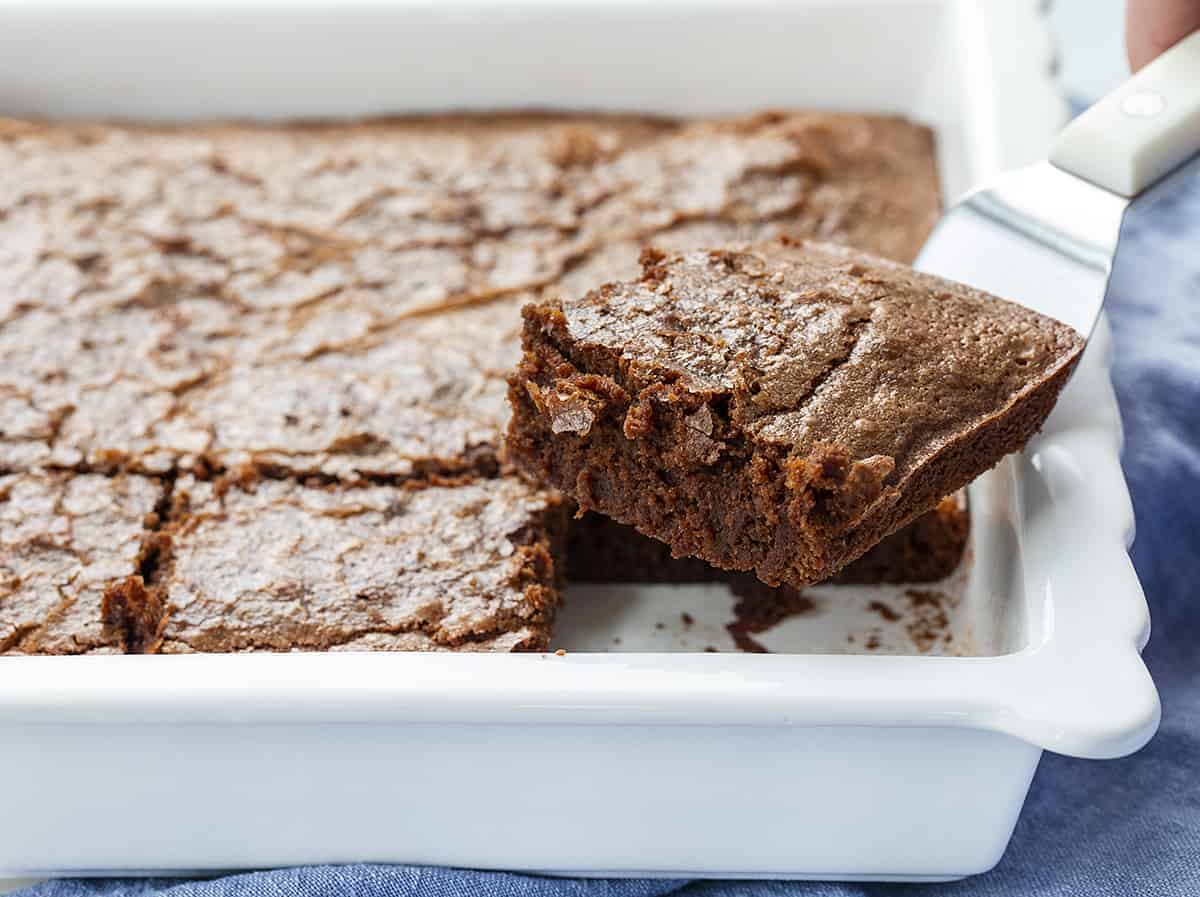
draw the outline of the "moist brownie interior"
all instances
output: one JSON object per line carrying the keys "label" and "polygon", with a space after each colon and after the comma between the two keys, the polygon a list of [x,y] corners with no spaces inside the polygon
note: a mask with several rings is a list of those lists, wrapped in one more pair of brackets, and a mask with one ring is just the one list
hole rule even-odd
{"label": "moist brownie interior", "polygon": [[965,491],[961,491],[941,499],[935,508],[873,546],[861,556],[840,570],[830,581],[837,584],[916,583],[932,583],[950,576],[962,561],[970,536],[970,519]]}
{"label": "moist brownie interior", "polygon": [[[693,557],[672,557],[668,544],[640,534],[634,527],[619,523],[599,513],[586,512],[573,522],[569,532],[567,577],[570,582],[605,583],[702,583],[729,581],[730,574]],[[965,491],[941,499],[937,506],[905,527],[882,540],[828,581],[833,584],[930,583],[946,578],[958,568],[967,546],[970,526]]]}
{"label": "moist brownie interior", "polygon": [[1082,350],[1083,340],[1070,328],[1020,306],[861,252],[826,244],[778,240],[742,250],[698,250],[670,255],[647,248],[640,279],[608,284],[583,296],[525,307],[524,359],[511,381],[510,458],[528,472],[569,494],[585,510],[596,510],[669,544],[675,555],[698,557],[726,570],[754,571],[766,584],[801,587],[827,578],[1024,444],[1041,426]]}
{"label": "moist brownie interior", "polygon": [[[520,307],[527,302],[582,293],[602,282],[636,276],[638,253],[648,240],[670,250],[791,235],[817,236],[911,261],[937,216],[939,203],[931,132],[897,118],[801,112],[776,112],[720,121],[531,114],[442,116],[287,126],[223,124],[162,127],[0,120],[0,475],[11,475],[0,509],[32,542],[0,541],[0,652],[68,653],[218,645],[193,634],[170,641],[172,549],[203,526],[179,506],[154,514],[177,483],[194,497],[209,483],[277,482],[254,492],[231,487],[234,511],[278,489],[399,490],[443,482],[445,490],[489,488],[507,476],[500,446],[508,415],[505,378],[519,358]],[[97,542],[83,551],[58,532],[76,511],[48,514],[20,498],[36,488],[55,494],[108,494]],[[455,640],[428,628],[385,632],[386,626],[357,644],[376,649],[450,645]],[[541,643],[554,608],[548,601],[545,620],[500,634],[463,636],[472,647],[532,647]],[[330,612],[292,627],[296,647],[333,645],[340,620]],[[535,516],[519,544],[556,544],[552,515]],[[265,620],[298,604],[266,586],[256,600]],[[205,545],[236,555],[238,533],[253,520],[237,520]],[[262,634],[240,629],[241,648],[281,648],[265,622]],[[297,589],[316,587],[329,572],[297,565]],[[211,596],[227,584],[210,568],[194,593]],[[563,557],[556,547],[547,587],[562,577]],[[305,503],[287,505],[299,528]],[[518,576],[499,603],[524,589]]]}

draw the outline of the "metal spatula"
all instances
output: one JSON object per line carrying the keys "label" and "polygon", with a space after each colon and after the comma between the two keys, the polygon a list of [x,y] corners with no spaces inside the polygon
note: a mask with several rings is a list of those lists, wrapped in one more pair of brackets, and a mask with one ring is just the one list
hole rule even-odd
{"label": "metal spatula", "polygon": [[1156,183],[1155,193],[1173,188],[1179,178],[1200,176],[1200,165],[1194,157],[1200,150],[1200,35],[1199,31],[1180,42],[1069,124],[1058,138],[1048,160],[1006,174],[962,199],[943,216],[914,264],[918,269],[956,280],[1019,303],[1071,325],[1087,338],[1100,312],[1123,218],[1131,203]]}

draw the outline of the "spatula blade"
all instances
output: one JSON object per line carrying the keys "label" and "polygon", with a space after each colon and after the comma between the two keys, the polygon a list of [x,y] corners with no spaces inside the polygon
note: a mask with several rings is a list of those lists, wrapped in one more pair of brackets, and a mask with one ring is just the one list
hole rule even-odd
{"label": "spatula blade", "polygon": [[1128,200],[1067,173],[1044,161],[1006,174],[964,198],[944,215],[916,259],[915,268],[971,285],[1069,324],[1086,337],[1091,333],[1102,306],[1112,262]]}

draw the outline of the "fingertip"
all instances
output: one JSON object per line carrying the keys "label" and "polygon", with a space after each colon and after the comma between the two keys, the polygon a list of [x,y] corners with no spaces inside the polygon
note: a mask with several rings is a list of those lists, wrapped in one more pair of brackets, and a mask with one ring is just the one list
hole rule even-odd
{"label": "fingertip", "polygon": [[1131,70],[1135,72],[1190,34],[1200,28],[1200,0],[1127,0],[1125,23],[1126,51]]}
{"label": "fingertip", "polygon": [[1127,59],[1131,72],[1136,72],[1148,62],[1150,57],[1150,51],[1146,44],[1148,30],[1144,14],[1144,0],[1128,0],[1125,13],[1125,46]]}

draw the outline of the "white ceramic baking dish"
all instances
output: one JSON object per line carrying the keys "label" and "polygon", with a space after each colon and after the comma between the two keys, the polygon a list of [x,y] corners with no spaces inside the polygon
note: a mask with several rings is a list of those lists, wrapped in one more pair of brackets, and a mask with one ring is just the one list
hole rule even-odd
{"label": "white ceramic baking dish", "polygon": [[[1120,429],[1101,330],[1041,437],[972,487],[973,558],[963,574],[939,587],[953,594],[957,657],[924,654],[861,610],[870,599],[903,600],[897,591],[818,593],[818,610],[760,637],[779,654],[702,653],[700,643],[722,638],[729,596],[711,587],[576,590],[559,629],[566,656],[358,655],[0,658],[0,764],[6,772],[0,816],[0,871],[14,875],[206,870],[334,861],[397,861],[596,874],[935,879],[968,875],[992,867],[1005,848],[1042,750],[1098,759],[1137,750],[1157,726],[1158,698],[1139,655],[1149,630],[1146,606],[1126,552],[1133,517],[1118,461]],[[11,113],[142,118],[326,116],[458,107],[594,107],[689,113],[749,110],[773,104],[907,113],[935,126],[948,196],[994,171],[1040,156],[1065,115],[1050,81],[1050,50],[1033,2],[874,0],[843,2],[672,2],[369,4],[269,4],[0,4],[0,109]],[[691,629],[675,622],[682,607],[699,618]],[[847,638],[878,633],[877,651]]]}

